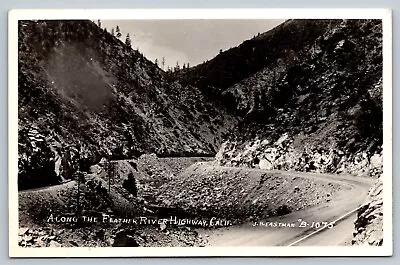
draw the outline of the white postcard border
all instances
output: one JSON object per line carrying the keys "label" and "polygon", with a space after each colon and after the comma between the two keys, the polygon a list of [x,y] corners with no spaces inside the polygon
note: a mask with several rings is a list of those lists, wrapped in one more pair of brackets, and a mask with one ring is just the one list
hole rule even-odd
{"label": "white postcard border", "polygon": [[[392,199],[393,195],[392,178],[392,13],[390,9],[362,9],[358,8],[344,9],[333,8],[329,9],[282,9],[273,8],[269,9],[46,9],[42,10],[26,9],[11,10],[9,14],[8,37],[8,60],[9,64],[8,85],[8,146],[9,222],[9,257],[179,257],[196,256],[220,257],[251,256],[255,257],[268,256],[390,256],[393,252],[393,237],[392,222],[393,208]],[[18,20],[45,19],[99,19],[290,19],[382,19],[383,23],[383,111],[384,115],[383,132],[383,153],[384,158],[383,189],[384,210],[383,215],[384,242],[383,246],[375,247],[370,246],[328,247],[219,247],[194,247],[104,248],[24,248],[18,246],[18,190],[17,186],[18,164],[18,26]]]}

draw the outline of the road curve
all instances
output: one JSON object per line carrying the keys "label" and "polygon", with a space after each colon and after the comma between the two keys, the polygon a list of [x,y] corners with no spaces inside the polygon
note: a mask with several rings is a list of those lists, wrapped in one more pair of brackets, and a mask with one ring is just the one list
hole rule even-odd
{"label": "road curve", "polygon": [[[239,225],[212,230],[200,230],[199,232],[208,238],[208,246],[335,246],[344,245],[351,240],[354,227],[353,223],[356,217],[356,210],[365,200],[370,188],[374,184],[374,179],[352,176],[309,173],[305,173],[274,171],[284,173],[285,176],[294,176],[330,182],[335,182],[348,188],[346,188],[336,193],[329,202],[312,207],[283,216],[270,218],[266,220],[257,220]],[[252,170],[272,172],[258,169],[248,169]],[[327,226],[331,221],[334,226]]]}

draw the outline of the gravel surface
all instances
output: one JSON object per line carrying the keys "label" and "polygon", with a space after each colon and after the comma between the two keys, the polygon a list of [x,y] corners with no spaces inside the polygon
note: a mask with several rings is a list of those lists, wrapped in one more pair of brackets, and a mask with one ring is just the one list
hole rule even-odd
{"label": "gravel surface", "polygon": [[324,202],[330,201],[334,193],[343,187],[335,183],[320,182],[305,178],[293,176],[285,176],[285,174],[258,170],[235,168],[226,168],[204,163],[199,163],[190,167],[175,179],[161,186],[157,195],[161,205],[166,207],[182,209],[187,216],[216,216],[237,221],[254,217],[266,217],[276,215],[282,215]]}

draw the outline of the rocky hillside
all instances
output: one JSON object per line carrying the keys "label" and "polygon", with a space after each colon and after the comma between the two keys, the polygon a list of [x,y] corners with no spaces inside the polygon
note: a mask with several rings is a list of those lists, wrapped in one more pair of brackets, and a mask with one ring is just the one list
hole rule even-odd
{"label": "rocky hillside", "polygon": [[366,203],[358,210],[357,218],[354,223],[355,227],[355,231],[353,234],[354,237],[352,241],[352,245],[366,245],[381,246],[383,243],[383,200],[382,196],[383,188],[382,177],[377,179],[375,186],[370,190]]}
{"label": "rocky hillside", "polygon": [[100,28],[90,21],[20,21],[18,41],[19,49],[18,103],[19,111],[19,189],[58,183],[70,177],[78,169],[84,170],[104,156],[113,159],[133,157],[143,153],[151,152],[164,155],[173,154],[215,154],[221,143],[221,133],[234,124],[236,120],[222,109],[206,100],[200,91],[189,85],[184,86],[177,82],[166,79],[163,71],[137,51],[133,50],[118,39]]}
{"label": "rocky hillside", "polygon": [[[165,73],[141,54],[89,21],[20,21],[19,37],[19,170],[20,188],[57,183],[70,177],[78,168],[84,170],[104,156],[113,159],[136,157],[143,153],[153,153],[165,155],[209,155],[218,152],[217,160],[221,165],[244,166],[277,169],[324,172],[346,173],[378,176],[382,169],[382,27],[380,20],[289,20],[270,31],[258,35],[200,65],[169,75]],[[221,146],[223,134],[226,141]]]}
{"label": "rocky hillside", "polygon": [[[185,79],[199,85],[205,80],[213,87],[209,87],[213,93],[218,93],[232,112],[241,117],[241,121],[222,146],[216,158],[221,165],[259,167],[267,169],[278,169],[379,176],[382,169],[382,26],[381,20],[336,20],[330,21],[320,20],[290,20],[271,31],[244,42],[238,47],[222,53],[214,59],[197,67],[198,74],[189,72]],[[228,65],[221,74],[225,77],[232,76],[231,81],[223,79],[218,86],[209,73],[224,66]],[[247,69],[243,75],[236,75],[236,71],[243,67]]]}

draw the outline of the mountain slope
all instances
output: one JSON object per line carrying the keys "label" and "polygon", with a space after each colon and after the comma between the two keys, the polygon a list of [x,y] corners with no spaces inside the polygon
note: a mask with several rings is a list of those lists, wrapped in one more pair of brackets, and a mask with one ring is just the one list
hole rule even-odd
{"label": "mountain slope", "polygon": [[201,93],[193,87],[166,80],[164,72],[138,52],[133,50],[115,37],[99,28],[90,21],[19,21],[19,74],[18,78],[19,136],[19,180],[20,188],[56,183],[65,178],[69,178],[79,168],[85,168],[98,161],[103,156],[113,159],[136,156],[142,153],[152,152],[166,155],[171,154],[214,154],[221,143],[221,133],[231,126],[236,121],[223,110],[206,101]]}
{"label": "mountain slope", "polygon": [[[261,34],[251,39],[244,41],[241,45],[222,52],[214,58],[202,64],[193,67],[183,73],[180,78],[184,84],[191,84],[196,86],[207,95],[218,95],[231,86],[250,76],[266,67],[272,67],[278,62],[283,60],[290,64],[301,59],[303,55],[307,53],[306,47],[311,46],[315,40],[330,28],[341,22],[340,20],[288,20],[269,31]],[[224,96],[223,100],[225,104],[235,104],[234,102],[230,102],[230,98]]]}
{"label": "mountain slope", "polygon": [[[291,20],[278,27],[218,56],[214,59],[196,68],[200,70],[194,78],[189,72],[186,79],[195,83],[212,77],[208,75],[202,76],[202,71],[213,69],[224,69],[224,76],[232,76],[236,81],[232,84],[227,80],[223,79],[220,86],[211,91],[219,95],[232,112],[241,116],[241,120],[219,152],[216,159],[223,165],[262,167],[268,169],[279,169],[324,172],[345,172],[358,175],[379,175],[382,169],[382,28],[380,20],[336,20],[332,21],[306,20]],[[252,55],[245,51],[263,50],[269,55],[262,66],[256,67],[260,54]],[[245,66],[245,61],[253,65],[246,68],[249,75],[245,77],[235,74],[237,69]],[[275,43],[269,54],[266,50],[271,47],[267,43]],[[227,58],[237,58],[230,63],[226,63]]]}
{"label": "mountain slope", "polygon": [[[380,171],[382,135],[382,30],[380,20],[289,20],[279,26],[219,55],[203,64],[175,73],[175,79],[166,74],[147,59],[89,21],[53,21],[21,22],[19,41],[19,114],[20,174],[25,175],[48,175],[52,172],[40,172],[45,168],[64,178],[69,177],[79,164],[83,167],[98,160],[102,156],[113,158],[131,157],[146,152],[164,154],[213,154],[219,148],[223,132],[229,133],[228,141],[222,147],[217,158],[222,165],[239,165],[312,171],[345,172],[356,164],[355,174],[364,174],[365,165],[373,165],[369,170],[374,174]],[[237,119],[233,116],[239,116],[240,122],[235,126]],[[26,174],[30,169],[37,173]]]}

